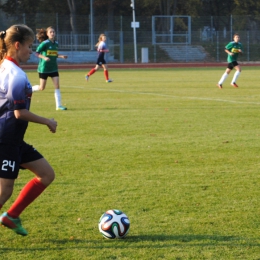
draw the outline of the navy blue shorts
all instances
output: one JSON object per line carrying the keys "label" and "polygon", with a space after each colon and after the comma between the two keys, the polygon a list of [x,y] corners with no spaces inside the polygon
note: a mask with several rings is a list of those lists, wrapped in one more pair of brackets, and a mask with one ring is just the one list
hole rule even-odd
{"label": "navy blue shorts", "polygon": [[54,78],[52,77],[59,77],[59,73],[57,72],[54,72],[50,73],[39,73],[39,78],[44,79],[46,80],[48,77]]}
{"label": "navy blue shorts", "polygon": [[21,146],[13,146],[4,144],[0,144],[0,178],[11,179],[16,179],[18,175],[19,171],[19,169],[25,169],[19,165],[30,162],[43,158],[43,156],[32,146],[24,142],[23,142]]}
{"label": "navy blue shorts", "polygon": [[96,64],[100,66],[104,65],[102,64],[106,64],[106,63],[105,59],[101,57],[102,58],[98,58]]}

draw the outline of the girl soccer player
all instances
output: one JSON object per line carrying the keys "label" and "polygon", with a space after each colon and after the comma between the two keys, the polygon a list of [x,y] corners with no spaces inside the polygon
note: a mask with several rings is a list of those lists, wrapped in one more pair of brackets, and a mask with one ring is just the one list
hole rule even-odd
{"label": "girl soccer player", "polygon": [[241,43],[239,42],[240,38],[239,34],[234,34],[234,38],[233,36],[234,41],[231,42],[225,46],[225,51],[228,55],[227,59],[228,63],[228,64],[227,68],[225,72],[222,76],[220,80],[217,85],[220,89],[222,89],[222,85],[229,74],[234,67],[236,69],[236,71],[231,82],[231,85],[236,88],[239,86],[236,83],[237,80],[241,72],[241,69],[237,61],[238,55],[243,53],[243,48]]}
{"label": "girl soccer player", "polygon": [[112,81],[108,76],[108,70],[105,59],[104,60],[105,53],[109,52],[109,49],[108,51],[105,41],[106,43],[106,38],[105,34],[101,34],[99,37],[99,40],[97,44],[96,45],[98,53],[98,56],[95,68],[91,69],[89,73],[85,76],[86,80],[88,81],[90,76],[96,72],[99,68],[101,66],[103,67],[104,71],[105,78],[107,83],[113,82]]}
{"label": "girl soccer player", "polygon": [[37,34],[37,38],[40,43],[36,51],[36,55],[40,58],[38,67],[38,71],[40,80],[40,85],[33,86],[33,91],[44,90],[47,82],[47,77],[51,77],[54,84],[55,90],[54,94],[56,103],[56,110],[67,110],[67,107],[62,106],[61,101],[61,97],[59,81],[59,75],[58,71],[57,58],[67,59],[67,55],[58,55],[58,44],[55,38],[56,34],[54,28],[50,26],[46,29],[39,29]]}
{"label": "girl soccer player", "polygon": [[25,185],[16,199],[7,212],[3,213],[0,217],[0,224],[9,228],[18,234],[24,236],[28,234],[21,224],[20,215],[26,207],[34,201],[46,188],[54,179],[55,175],[51,166],[35,148],[24,141],[24,136],[29,122],[46,125],[52,133],[56,133],[57,122],[53,119],[48,119],[37,115],[29,111],[32,92],[32,88],[25,73],[20,67],[20,63],[27,61],[32,53],[32,45],[35,36],[32,30],[25,25],[14,25],[5,31],[0,32],[0,130],[0,209],[11,196],[13,191],[15,179],[17,178],[19,169],[26,169],[34,173],[35,177]]}

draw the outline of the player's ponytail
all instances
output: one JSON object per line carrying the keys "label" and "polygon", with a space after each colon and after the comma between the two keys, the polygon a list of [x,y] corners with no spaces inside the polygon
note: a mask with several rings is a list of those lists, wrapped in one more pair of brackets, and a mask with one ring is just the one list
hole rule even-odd
{"label": "player's ponytail", "polygon": [[103,37],[107,35],[104,34],[100,34],[97,44],[94,46],[98,47],[98,46],[102,40]]}
{"label": "player's ponytail", "polygon": [[6,35],[6,31],[1,31],[0,34],[0,63],[1,63],[5,56],[7,51],[6,48],[6,47],[4,39]]}
{"label": "player's ponytail", "polygon": [[37,40],[41,43],[42,42],[48,39],[47,32],[47,30],[43,28],[41,29],[36,29],[37,34],[36,35]]}

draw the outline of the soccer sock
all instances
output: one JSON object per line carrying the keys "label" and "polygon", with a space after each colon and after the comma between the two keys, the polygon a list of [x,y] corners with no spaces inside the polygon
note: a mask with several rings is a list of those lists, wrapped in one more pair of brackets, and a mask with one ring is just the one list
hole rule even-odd
{"label": "soccer sock", "polygon": [[19,217],[19,216],[25,208],[35,200],[46,188],[46,186],[41,183],[37,178],[34,178],[26,184],[15,201],[7,212],[10,217],[15,218]]}
{"label": "soccer sock", "polygon": [[219,82],[218,81],[218,85],[219,83],[220,85],[224,83],[224,82],[228,76],[229,75],[225,72],[222,76]]}
{"label": "soccer sock", "polygon": [[60,89],[55,89],[54,95],[55,97],[56,107],[57,109],[60,105],[61,107],[61,96]]}
{"label": "soccer sock", "polygon": [[104,70],[104,72],[106,80],[108,80],[109,79],[108,74],[108,70]]}
{"label": "soccer sock", "polygon": [[235,83],[237,80],[240,74],[239,70],[238,72],[237,70],[234,75],[231,83]]}
{"label": "soccer sock", "polygon": [[88,74],[88,76],[89,76],[95,73],[96,71],[94,68],[93,69],[92,68]]}
{"label": "soccer sock", "polygon": [[38,91],[39,91],[39,85],[34,85],[36,86],[32,86],[32,88],[33,92]]}

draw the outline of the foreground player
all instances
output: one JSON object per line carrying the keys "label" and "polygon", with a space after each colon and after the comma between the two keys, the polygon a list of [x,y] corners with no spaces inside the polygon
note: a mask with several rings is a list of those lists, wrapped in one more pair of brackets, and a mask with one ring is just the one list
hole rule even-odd
{"label": "foreground player", "polygon": [[57,58],[67,59],[67,55],[58,55],[58,44],[55,38],[56,34],[54,28],[50,26],[46,29],[39,29],[37,34],[37,38],[40,43],[36,51],[36,55],[40,58],[38,67],[38,71],[40,80],[40,85],[33,86],[33,91],[44,90],[46,86],[48,77],[51,77],[55,88],[54,94],[56,103],[56,110],[67,110],[67,107],[62,106],[61,101],[61,97],[59,81],[59,75],[58,71]]}
{"label": "foreground player", "polygon": [[53,119],[48,119],[37,115],[29,111],[32,92],[32,87],[26,75],[19,66],[20,63],[27,61],[32,53],[32,45],[35,36],[32,30],[25,25],[14,25],[5,31],[0,32],[0,129],[0,209],[11,196],[13,191],[15,179],[18,177],[19,168],[29,170],[35,174],[35,177],[25,185],[17,198],[8,210],[0,216],[0,224],[9,228],[18,234],[24,236],[28,234],[26,230],[22,227],[19,216],[27,206],[35,200],[55,178],[54,170],[38,151],[32,146],[26,143],[23,139],[29,122],[46,125],[52,133],[56,133],[57,122]]}
{"label": "foreground player", "polygon": [[217,85],[220,89],[222,89],[222,85],[226,79],[233,68],[237,69],[236,70],[236,71],[231,82],[231,85],[236,88],[239,86],[236,83],[237,80],[241,72],[241,69],[237,61],[238,55],[243,53],[243,48],[241,43],[239,42],[240,38],[239,34],[234,34],[234,38],[233,36],[234,41],[231,42],[225,46],[225,51],[228,55],[227,59],[228,63],[228,64],[227,68],[225,72],[222,76],[220,80]]}
{"label": "foreground player", "polygon": [[86,80],[88,81],[90,76],[96,72],[99,68],[101,66],[103,67],[104,71],[105,78],[107,83],[113,82],[112,81],[108,76],[108,70],[105,59],[104,60],[105,53],[109,52],[109,49],[108,51],[105,41],[106,43],[106,38],[105,34],[101,34],[99,37],[99,41],[96,45],[98,53],[98,56],[95,68],[91,69],[89,73],[85,76]]}

